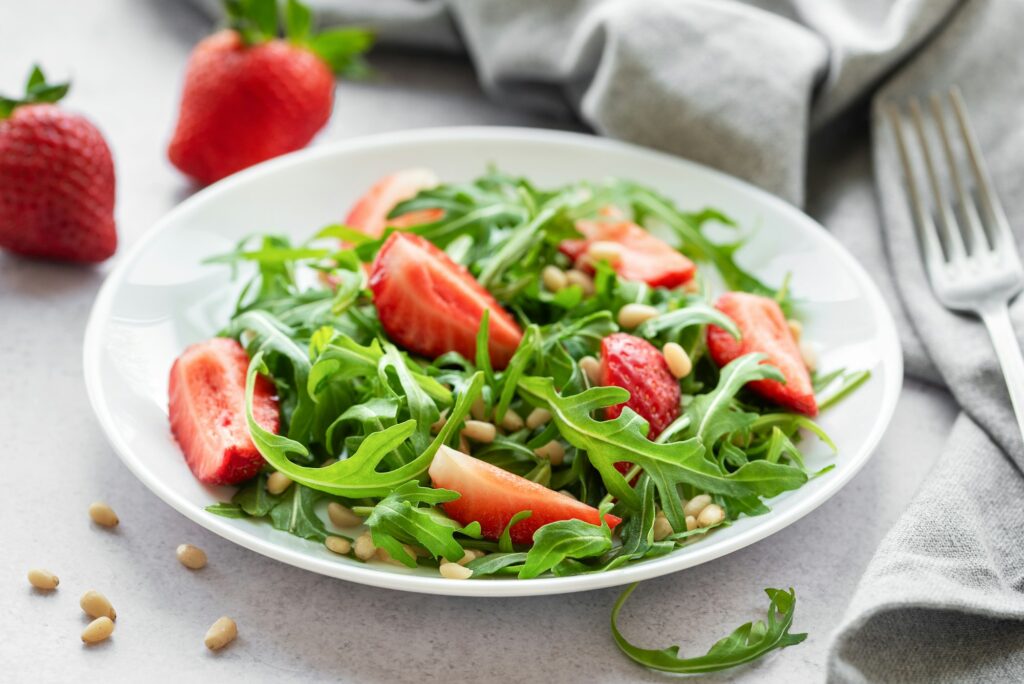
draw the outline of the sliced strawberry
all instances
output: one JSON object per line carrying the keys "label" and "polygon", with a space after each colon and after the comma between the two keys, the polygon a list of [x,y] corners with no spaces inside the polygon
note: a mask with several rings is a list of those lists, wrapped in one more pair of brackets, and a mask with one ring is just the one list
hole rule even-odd
{"label": "sliced strawberry", "polygon": [[671,373],[661,352],[647,341],[626,333],[616,333],[603,338],[601,346],[601,384],[605,386],[618,386],[628,390],[631,396],[627,402],[604,409],[606,418],[613,419],[621,414],[623,407],[627,406],[650,423],[648,438],[652,440],[679,416],[681,395],[678,382]]}
{"label": "sliced strawberry", "polygon": [[760,380],[749,383],[749,387],[774,402],[810,416],[816,415],[818,410],[808,369],[804,363],[797,343],[777,302],[769,298],[748,293],[728,292],[720,297],[716,306],[733,320],[741,331],[741,339],[737,340],[724,330],[716,326],[707,326],[707,344],[711,358],[721,367],[740,356],[757,352],[768,355],[765,362],[779,368],[786,380],[785,384],[772,380]]}
{"label": "sliced strawberry", "polygon": [[[446,514],[464,525],[479,521],[484,538],[497,539],[515,514],[526,509],[532,511],[532,516],[513,525],[510,532],[513,543],[531,544],[535,530],[544,525],[559,520],[578,519],[596,525],[600,524],[600,512],[593,507],[488,463],[442,445],[435,456],[428,472],[434,486],[459,492],[461,498],[442,504]],[[612,529],[622,520],[616,516],[606,513],[605,520]]]}
{"label": "sliced strawberry", "polygon": [[[189,346],[171,367],[169,382],[169,417],[172,431],[182,450],[192,472],[201,482],[218,485],[234,484],[256,476],[263,464],[263,459],[251,440],[245,418],[245,386],[249,357],[237,341],[224,338],[215,338]],[[276,433],[279,428],[279,412],[273,385],[266,377],[259,376],[256,381],[253,410],[257,422],[266,429]]]}
{"label": "sliced strawberry", "polygon": [[586,260],[586,252],[592,242],[601,241],[618,243],[622,249],[622,257],[613,267],[620,277],[629,280],[642,281],[653,287],[676,287],[692,279],[696,269],[695,264],[672,247],[637,224],[624,220],[606,221],[578,221],[576,227],[584,235],[584,239],[564,240],[559,247],[562,252],[577,262],[579,267],[592,272],[593,268]]}
{"label": "sliced strawberry", "polygon": [[388,215],[397,204],[413,197],[422,190],[428,189],[438,185],[439,180],[432,170],[420,168],[414,168],[397,172],[380,179],[354,205],[345,221],[346,225],[357,229],[373,237],[378,237],[383,234],[386,226],[408,227],[438,220],[445,213],[440,209],[426,209],[416,211],[388,220]]}
{"label": "sliced strawberry", "polygon": [[373,263],[369,282],[382,326],[391,339],[408,350],[432,359],[452,350],[470,359],[475,359],[476,336],[484,310],[489,310],[490,356],[495,368],[505,368],[522,338],[522,331],[512,318],[466,269],[453,261],[443,252],[422,237],[409,233],[395,232],[385,241]]}

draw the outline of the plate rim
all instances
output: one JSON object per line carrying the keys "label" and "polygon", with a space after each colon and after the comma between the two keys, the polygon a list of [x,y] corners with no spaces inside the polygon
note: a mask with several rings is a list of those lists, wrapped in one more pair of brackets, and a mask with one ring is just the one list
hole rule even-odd
{"label": "plate rim", "polygon": [[[202,189],[167,211],[121,255],[101,286],[89,314],[83,341],[83,373],[89,402],[103,432],[124,465],[157,497],[192,521],[230,541],[265,556],[315,573],[377,587],[414,592],[473,597],[513,597],[570,593],[623,585],[674,573],[727,555],[768,537],[809,514],[842,489],[874,455],[880,440],[890,425],[903,384],[903,354],[894,318],[875,282],[851,253],[818,221],[782,199],[743,180],[691,160],[630,143],[576,132],[508,126],[454,126],[411,129],[363,136],[324,143],[258,164]],[[194,505],[151,474],[121,436],[102,389],[101,364],[103,326],[110,318],[112,301],[135,259],[147,246],[192,207],[258,177],[324,157],[366,149],[445,140],[475,140],[567,143],[596,149],[631,154],[680,165],[752,196],[757,202],[814,225],[854,278],[879,325],[882,348],[880,363],[887,370],[880,409],[859,451],[865,455],[847,469],[836,472],[821,488],[791,510],[771,512],[762,523],[718,545],[702,549],[699,545],[642,564],[628,565],[606,573],[530,579],[491,579],[473,582],[454,582],[445,579],[376,569],[372,566],[344,563],[299,552],[259,538]]]}

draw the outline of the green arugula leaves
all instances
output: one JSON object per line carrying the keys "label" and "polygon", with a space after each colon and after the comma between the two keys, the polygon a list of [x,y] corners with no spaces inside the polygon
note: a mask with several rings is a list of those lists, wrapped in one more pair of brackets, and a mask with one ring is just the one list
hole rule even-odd
{"label": "green arugula leaves", "polygon": [[611,616],[611,628],[613,637],[618,647],[625,655],[639,664],[654,670],[678,674],[704,674],[724,670],[753,661],[773,650],[780,649],[800,643],[806,639],[806,633],[790,634],[796,606],[796,595],[794,590],[764,589],[770,600],[766,621],[749,622],[739,627],[726,637],[716,642],[705,655],[691,658],[679,658],[679,646],[672,646],[662,649],[643,649],[632,644],[621,634],[617,623],[621,609],[638,584],[633,584],[622,593],[614,605]]}

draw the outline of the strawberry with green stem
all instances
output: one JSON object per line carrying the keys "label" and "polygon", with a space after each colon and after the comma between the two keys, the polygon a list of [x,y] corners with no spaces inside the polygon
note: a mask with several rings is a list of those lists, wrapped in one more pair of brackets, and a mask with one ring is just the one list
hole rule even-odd
{"label": "strawberry with green stem", "polygon": [[187,67],[178,121],[167,153],[174,166],[204,185],[255,164],[304,147],[329,120],[333,105],[335,72],[351,76],[366,72],[361,56],[372,44],[372,34],[357,28],[334,29],[313,34],[311,11],[296,0],[287,0],[281,21],[277,0],[228,0],[226,7],[231,27],[202,40],[193,51]]}
{"label": "strawberry with green stem", "polygon": [[0,97],[0,247],[25,256],[79,262],[100,262],[116,251],[117,239],[113,212],[115,201],[115,172],[110,150],[100,131],[84,117],[64,110],[56,104],[69,90],[69,83],[49,84],[40,68],[36,65],[28,78],[25,95],[20,99]]}

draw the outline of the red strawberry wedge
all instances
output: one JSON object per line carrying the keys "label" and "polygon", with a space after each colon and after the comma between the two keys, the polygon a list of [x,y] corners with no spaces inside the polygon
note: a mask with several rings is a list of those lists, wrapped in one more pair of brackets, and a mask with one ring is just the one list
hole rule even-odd
{"label": "red strawberry wedge", "polygon": [[[560,520],[578,519],[594,525],[600,525],[600,512],[593,507],[488,463],[442,445],[435,457],[428,472],[435,487],[453,490],[461,494],[458,499],[442,504],[446,514],[464,525],[479,521],[484,538],[497,539],[515,514],[527,509],[533,514],[510,529],[511,541],[521,544],[530,544],[536,530],[543,525]],[[622,520],[616,516],[606,513],[605,520],[612,529]]]}
{"label": "red strawberry wedge", "polygon": [[627,280],[642,281],[653,287],[674,288],[692,279],[696,270],[694,263],[675,249],[640,226],[629,221],[578,221],[576,227],[586,238],[562,241],[559,250],[576,261],[581,268],[592,271],[592,266],[587,262],[586,253],[591,244],[598,241],[617,243],[623,252],[621,258],[613,267],[618,275]]}
{"label": "red strawberry wedge", "polygon": [[777,302],[771,298],[740,292],[728,292],[720,297],[716,306],[736,323],[741,332],[741,339],[737,340],[724,330],[716,326],[709,326],[707,330],[707,343],[710,355],[717,365],[723,366],[740,356],[757,352],[768,355],[765,362],[777,367],[786,379],[785,384],[772,380],[760,380],[749,383],[749,387],[773,402],[810,416],[816,416],[818,409],[808,369],[804,363],[798,345]]}
{"label": "red strawberry wedge", "polygon": [[388,225],[404,228],[441,219],[444,213],[442,209],[425,209],[408,213],[390,220],[387,217],[397,204],[415,196],[421,191],[438,185],[439,180],[432,170],[421,168],[413,168],[400,171],[380,179],[354,205],[345,221],[346,225],[355,228],[372,237],[380,237]]}
{"label": "red strawberry wedge", "polygon": [[475,359],[476,336],[484,310],[489,311],[490,355],[494,368],[505,368],[522,338],[522,331],[512,318],[466,269],[453,261],[443,252],[422,237],[410,233],[396,232],[387,239],[374,260],[369,281],[380,321],[389,338],[408,350],[432,359],[452,350],[470,359]]}
{"label": "red strawberry wedge", "polygon": [[626,333],[615,333],[602,339],[600,375],[602,385],[623,387],[631,393],[628,402],[604,409],[606,418],[611,419],[618,417],[627,406],[650,423],[648,438],[653,440],[674,420],[679,416],[681,395],[678,382],[671,373],[661,352],[647,341]]}
{"label": "red strawberry wedge", "polygon": [[[233,339],[215,338],[189,346],[172,365],[169,383],[169,417],[172,431],[183,451],[187,462],[194,475],[202,482],[215,485],[237,484],[256,475],[264,463],[250,437],[245,418],[245,384],[249,358],[242,346]],[[254,414],[258,423],[268,430],[276,433],[279,428],[279,413],[273,385],[267,378],[258,375],[255,389]]]}

